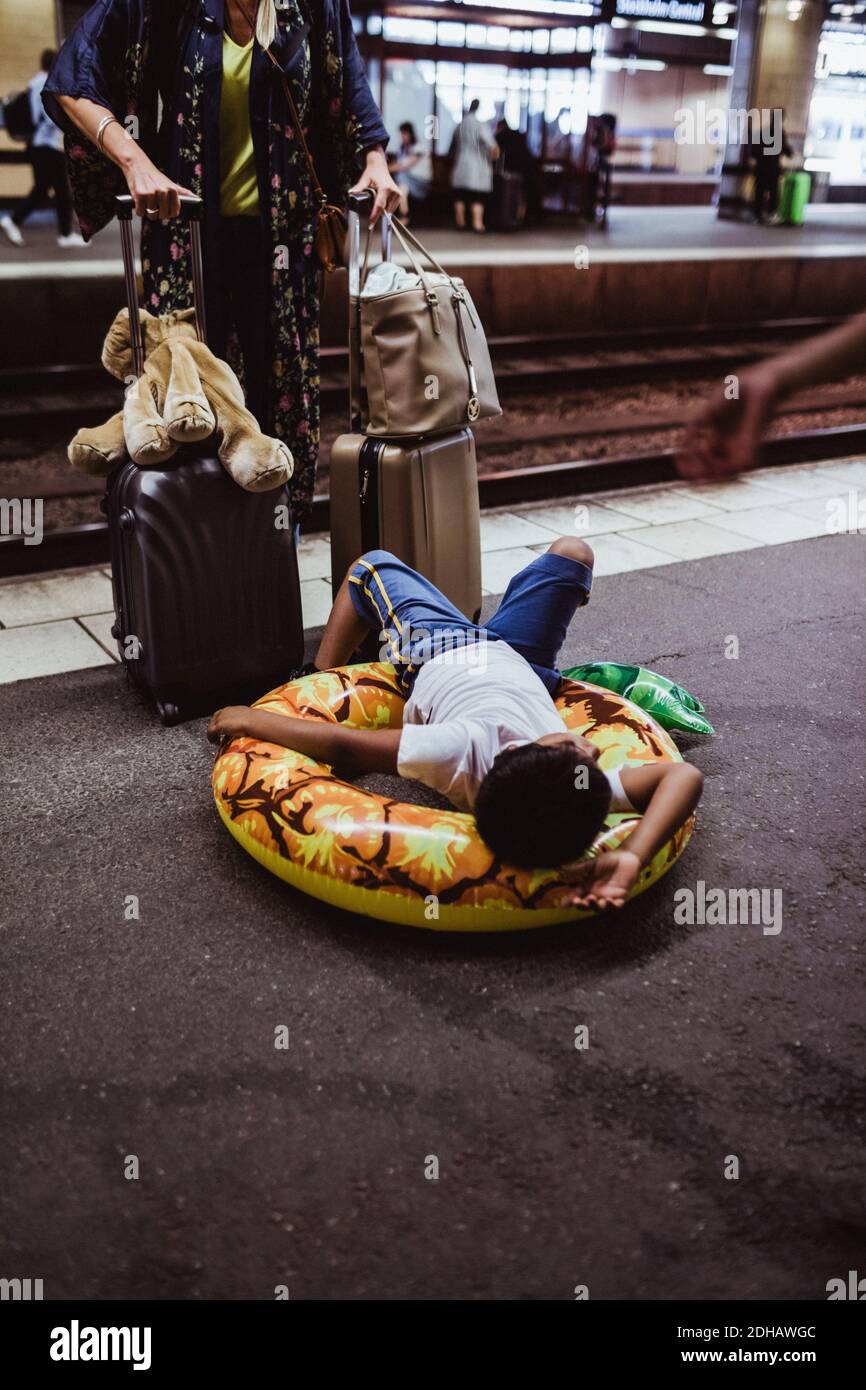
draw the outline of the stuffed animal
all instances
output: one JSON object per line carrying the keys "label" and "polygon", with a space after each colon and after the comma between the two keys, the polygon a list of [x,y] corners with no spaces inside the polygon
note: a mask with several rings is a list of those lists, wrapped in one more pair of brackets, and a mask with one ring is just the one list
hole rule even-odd
{"label": "stuffed animal", "polygon": [[91,475],[105,476],[128,456],[141,466],[157,466],[172,457],[181,443],[198,443],[216,435],[218,456],[233,480],[248,491],[264,491],[280,486],[291,477],[294,463],[287,445],[262,433],[254,416],[246,409],[241,385],[232,369],[196,338],[193,309],[156,317],[140,309],[145,355],[143,372],[137,379],[133,373],[128,310],[120,310],[106,336],[101,362],[113,376],[128,383],[124,407],[101,426],[80,430],[69,444],[68,457],[73,466]]}

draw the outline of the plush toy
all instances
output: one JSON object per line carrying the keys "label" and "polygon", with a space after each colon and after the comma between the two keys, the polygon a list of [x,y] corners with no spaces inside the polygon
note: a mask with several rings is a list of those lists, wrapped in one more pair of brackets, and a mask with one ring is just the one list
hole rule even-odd
{"label": "plush toy", "polygon": [[113,376],[128,383],[124,407],[101,426],[80,430],[69,444],[68,457],[73,466],[91,475],[105,476],[128,456],[141,466],[157,466],[172,457],[181,443],[198,443],[216,435],[218,456],[233,480],[248,491],[263,491],[278,487],[291,477],[294,463],[287,445],[262,433],[254,416],[245,407],[242,388],[233,370],[197,339],[192,309],[157,318],[140,309],[145,355],[143,372],[137,379],[133,372],[128,310],[120,310],[106,337],[101,362]]}

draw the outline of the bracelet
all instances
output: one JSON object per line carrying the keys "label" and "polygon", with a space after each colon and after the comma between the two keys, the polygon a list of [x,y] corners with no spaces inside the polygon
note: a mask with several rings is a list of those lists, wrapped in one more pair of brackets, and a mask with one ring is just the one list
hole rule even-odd
{"label": "bracelet", "polygon": [[95,140],[96,145],[100,152],[104,155],[104,134],[107,127],[112,123],[116,123],[120,124],[116,117],[112,115],[108,115],[102,118],[97,129]]}

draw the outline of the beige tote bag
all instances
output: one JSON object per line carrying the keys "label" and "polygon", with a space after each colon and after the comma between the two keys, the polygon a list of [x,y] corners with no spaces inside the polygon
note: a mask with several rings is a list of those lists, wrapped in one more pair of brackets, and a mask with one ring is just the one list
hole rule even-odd
{"label": "beige tote bag", "polygon": [[[474,305],[462,278],[449,276],[408,230],[392,217],[392,229],[421,283],[359,298],[352,304],[355,332],[359,336],[368,408],[367,435],[398,439],[451,432],[501,414],[487,342]],[[362,291],[367,277],[370,243],[369,236],[359,284]],[[425,268],[416,252],[433,268]]]}

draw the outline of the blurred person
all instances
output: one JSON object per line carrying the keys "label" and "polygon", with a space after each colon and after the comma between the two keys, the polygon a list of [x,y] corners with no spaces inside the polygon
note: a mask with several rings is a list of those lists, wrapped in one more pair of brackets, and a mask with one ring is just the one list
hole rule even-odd
{"label": "blurred person", "polygon": [[470,206],[471,230],[479,235],[485,233],[484,218],[485,205],[492,188],[494,162],[499,156],[499,150],[485,123],[478,118],[477,113],[480,103],[478,99],[472,99],[468,110],[453,134],[450,152],[452,156],[451,184],[453,191],[455,223],[458,229],[466,229],[466,205]]}
{"label": "blurred person", "polygon": [[609,196],[611,161],[616,148],[616,116],[610,112],[597,116],[588,116],[576,165],[579,183],[578,202],[578,217],[591,222],[596,222],[598,204],[602,202],[603,219],[606,219]]}
{"label": "blurred person", "polygon": [[774,128],[772,133],[764,131],[763,126],[749,148],[749,158],[754,167],[754,182],[753,209],[756,222],[762,224],[766,221],[765,214],[773,222],[777,217],[779,198],[779,183],[783,158],[790,157],[791,148],[784,136],[781,114],[774,112],[774,116],[778,116],[778,131]]}
{"label": "blurred person", "polygon": [[391,164],[391,171],[401,196],[399,209],[404,222],[409,225],[413,203],[421,203],[426,199],[432,177],[432,161],[429,154],[418,140],[414,127],[411,122],[403,122],[400,127],[400,146],[396,157]]}
{"label": "blurred person", "polygon": [[64,128],[73,199],[87,240],[115,216],[114,194],[128,190],[142,221],[141,248],[145,309],[158,316],[190,306],[192,293],[189,242],[185,227],[177,221],[182,193],[202,197],[205,309],[210,348],[234,367],[244,384],[249,407],[263,429],[288,443],[296,462],[290,486],[294,523],[302,521],[312,502],[319,441],[319,323],[320,267],[314,250],[318,213],[309,170],[285,93],[266,50],[283,71],[320,181],[331,201],[344,206],[349,189],[374,191],[373,222],[398,207],[400,194],[388,171],[385,152],[389,138],[365,76],[347,0],[281,0],[279,23],[273,0],[96,0],[64,43],[42,95],[49,114]]}
{"label": "blurred person", "polygon": [[495,138],[500,154],[503,172],[519,176],[521,180],[521,221],[536,222],[540,220],[540,181],[538,177],[538,162],[530,150],[526,134],[522,131],[513,129],[503,117],[498,121],[495,132]]}
{"label": "blurred person", "polygon": [[596,156],[595,207],[600,203],[602,208],[602,220],[606,221],[609,202],[612,161],[616,148],[616,116],[611,113],[602,113],[594,127],[593,140]]}
{"label": "blurred person", "polygon": [[315,660],[304,672],[332,669],[350,662],[357,647],[371,631],[385,640],[407,700],[401,729],[357,730],[238,705],[217,711],[207,728],[210,742],[244,735],[289,748],[339,767],[344,774],[395,773],[435,789],[460,810],[473,812],[480,835],[495,855],[508,863],[528,867],[570,865],[587,850],[610,812],[639,813],[641,820],[618,848],[571,867],[562,875],[575,886],[570,903],[600,908],[621,907],[644,867],[694,810],[702,791],[702,773],[685,762],[600,770],[598,746],[565,728],[553,700],[561,679],[556,663],[571,619],[590,599],[593,557],[590,547],[577,537],[563,537],[512,578],[497,610],[483,628],[471,623],[432,583],[388,551],[370,550],[352,565],[337,594]]}
{"label": "blurred person", "polygon": [[53,49],[45,49],[41,55],[40,72],[28,83],[33,130],[28,146],[28,155],[33,171],[33,187],[15,212],[0,217],[0,228],[12,244],[20,247],[25,244],[20,228],[31,214],[45,201],[52,190],[58,229],[57,245],[65,249],[82,246],[86,243],[79,233],[72,230],[72,202],[63,150],[63,132],[50,118],[42,105],[42,92],[57,54]]}
{"label": "blurred person", "polygon": [[839,327],[755,365],[737,377],[737,398],[727,399],[724,386],[716,388],[688,428],[677,455],[677,471],[687,479],[716,478],[737,474],[758,465],[760,444],[782,401],[806,387],[816,387],[866,369],[866,314],[861,314]]}

